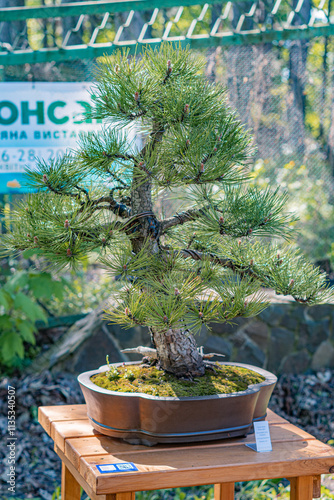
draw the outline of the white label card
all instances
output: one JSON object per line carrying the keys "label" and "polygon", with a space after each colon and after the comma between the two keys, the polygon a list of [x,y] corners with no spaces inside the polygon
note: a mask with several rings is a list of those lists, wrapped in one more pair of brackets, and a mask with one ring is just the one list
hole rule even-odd
{"label": "white label card", "polygon": [[245,444],[249,447],[255,451],[260,452],[268,452],[272,451],[272,446],[270,434],[268,421],[261,421],[257,422],[254,422],[253,427],[254,425],[255,437],[256,443],[252,444]]}

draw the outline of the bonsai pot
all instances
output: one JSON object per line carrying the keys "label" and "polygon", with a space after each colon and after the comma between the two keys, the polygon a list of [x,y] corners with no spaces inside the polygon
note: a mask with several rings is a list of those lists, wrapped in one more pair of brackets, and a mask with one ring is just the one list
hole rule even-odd
{"label": "bonsai pot", "polygon": [[[253,421],[263,420],[266,416],[268,403],[277,380],[276,376],[269,372],[254,366],[238,363],[225,362],[219,364],[243,367],[255,371],[266,378],[263,382],[251,385],[244,391],[226,394],[192,397],[161,397],[138,393],[125,393],[107,390],[98,386],[91,381],[91,377],[98,373],[107,371],[109,367],[103,366],[96,370],[85,372],[79,375],[78,380],[87,405],[87,413],[93,427],[100,433],[122,439],[132,444],[153,445],[159,443],[176,443],[212,440],[247,435],[252,429]],[[116,363],[111,366],[119,366],[123,363]],[[136,362],[130,362],[126,365],[132,365]]]}

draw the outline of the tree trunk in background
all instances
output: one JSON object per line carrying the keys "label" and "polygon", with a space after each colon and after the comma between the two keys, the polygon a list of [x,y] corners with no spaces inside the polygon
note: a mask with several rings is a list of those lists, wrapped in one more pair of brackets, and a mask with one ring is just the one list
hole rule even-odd
{"label": "tree trunk in background", "polygon": [[[267,120],[274,108],[273,97],[270,92],[272,84],[274,55],[272,44],[266,44],[237,46],[228,48],[226,52],[227,72],[227,85],[231,107],[237,109],[242,122],[252,131],[258,152],[257,156],[265,159],[277,155],[278,145],[283,142],[283,131],[277,120]],[[252,18],[245,18],[241,30],[254,28],[254,23],[265,23],[267,14],[263,2],[259,2],[259,7]],[[233,28],[237,27],[241,14],[249,12],[253,2],[241,2],[233,5]],[[269,0],[266,4],[267,10],[271,7],[273,2]],[[263,117],[268,118],[264,124]]]}
{"label": "tree trunk in background", "polygon": [[[22,46],[26,47],[26,25],[24,21],[13,21],[11,22],[0,22],[1,27],[0,34],[0,42],[3,44],[5,49],[7,43],[9,51],[12,47],[21,48]],[[7,8],[9,7],[13,8],[17,7],[21,7],[25,5],[25,0],[0,0],[0,8]],[[9,68],[4,68],[0,70],[0,81],[4,81],[12,79],[6,77]]]}
{"label": "tree trunk in background", "polygon": [[[206,77],[212,82],[216,81],[216,76],[217,61],[221,53],[221,47],[216,48],[209,48],[206,53],[206,59],[207,61],[205,71]],[[211,4],[211,15],[210,30],[212,30],[215,22],[222,13],[222,4]]]}
{"label": "tree trunk in background", "polygon": [[331,108],[330,125],[328,135],[327,154],[327,158],[332,176],[334,176],[334,74],[331,79]]}
{"label": "tree trunk in background", "polygon": [[[132,39],[136,39],[138,38],[145,23],[150,21],[153,11],[154,10],[147,10],[143,11],[134,11],[129,27],[125,27],[119,40],[122,41],[130,38]],[[122,25],[128,21],[129,12],[122,12],[114,14],[116,32]],[[151,38],[152,34],[151,26],[147,26],[147,28],[144,37],[146,39]]]}
{"label": "tree trunk in background", "polygon": [[[0,41],[3,43],[7,43],[11,45],[18,44],[17,48],[21,47],[25,36],[25,34],[23,38],[20,38],[20,35],[25,32],[25,21],[14,21],[10,22],[4,22],[0,34]],[[0,8],[10,8],[23,7],[25,4],[25,0],[0,0]]]}
{"label": "tree trunk in background", "polygon": [[[330,89],[330,121],[327,140],[323,139],[326,147],[326,155],[327,159],[330,169],[331,174],[334,178],[334,74],[329,73],[329,77],[328,77]],[[326,38],[325,43],[326,43],[325,48],[324,58],[323,69],[323,87],[327,86],[327,82],[328,60],[327,55],[329,40],[330,39]],[[328,16],[330,16],[333,10],[333,6],[332,5],[333,1],[329,0],[328,11]],[[333,71],[333,62],[330,69]],[[325,87],[323,91],[325,94]],[[322,125],[322,130],[324,128]],[[334,202],[332,198],[332,203]]]}
{"label": "tree trunk in background", "polygon": [[324,37],[324,48],[322,68],[322,78],[321,97],[321,101],[319,118],[320,122],[319,129],[319,134],[318,138],[322,145],[324,146],[326,139],[325,127],[326,109],[327,84],[328,78],[328,53],[329,37]]}
{"label": "tree trunk in background", "polygon": [[[79,16],[73,16],[71,17],[65,17],[61,19],[63,34],[64,39],[68,34],[69,36],[68,44],[73,45],[78,45],[82,44],[82,26],[77,32],[73,32],[69,35],[68,33],[75,28],[79,18]],[[74,3],[80,3],[80,0],[61,0],[61,4]]]}
{"label": "tree trunk in background", "polygon": [[[303,156],[305,151],[305,98],[306,68],[309,40],[296,40],[291,42],[289,59],[290,79],[290,92],[288,106],[288,121],[290,125],[290,138],[292,149],[299,156]],[[292,24],[296,26],[303,25],[309,22],[311,10],[311,0],[304,0],[301,10],[295,17]],[[296,8],[299,0],[293,0],[293,7]]]}
{"label": "tree trunk in background", "polygon": [[254,139],[257,149],[257,156],[263,159],[274,158],[281,154],[281,149],[283,142],[284,130],[275,112],[275,97],[271,92],[275,69],[274,65],[276,58],[273,46],[270,44],[253,45],[253,73],[251,81],[251,85],[252,89],[250,94],[251,104],[251,113],[250,117]]}

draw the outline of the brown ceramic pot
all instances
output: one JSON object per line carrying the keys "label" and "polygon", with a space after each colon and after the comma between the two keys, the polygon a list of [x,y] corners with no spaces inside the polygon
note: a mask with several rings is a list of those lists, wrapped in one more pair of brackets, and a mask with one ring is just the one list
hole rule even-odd
{"label": "brown ceramic pot", "polygon": [[[84,395],[87,406],[87,413],[93,427],[101,433],[114,437],[121,438],[132,444],[139,444],[152,445],[159,443],[173,443],[203,441],[246,435],[252,428],[252,422],[265,419],[269,400],[277,380],[276,376],[269,372],[257,367],[244,364],[227,362],[222,364],[238,366],[250,369],[264,376],[265,380],[261,383],[250,385],[247,390],[235,393],[193,397],[161,397],[137,393],[124,393],[108,390],[98,386],[91,381],[91,377],[97,373],[106,371],[108,367],[104,366],[96,370],[86,372],[79,375],[78,380]],[[134,361],[126,364],[133,365]],[[120,366],[121,362],[113,365]]]}

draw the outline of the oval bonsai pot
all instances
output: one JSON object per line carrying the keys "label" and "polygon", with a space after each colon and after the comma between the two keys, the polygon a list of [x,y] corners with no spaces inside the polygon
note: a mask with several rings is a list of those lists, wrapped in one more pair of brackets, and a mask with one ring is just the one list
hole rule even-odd
{"label": "oval bonsai pot", "polygon": [[[234,393],[192,397],[161,397],[138,393],[125,393],[107,390],[98,386],[92,382],[90,378],[97,373],[107,371],[108,367],[103,366],[96,370],[85,372],[79,375],[78,380],[87,405],[87,413],[93,427],[100,433],[125,440],[132,444],[153,445],[159,443],[176,443],[212,440],[246,435],[251,430],[253,421],[263,420],[266,416],[268,403],[277,380],[276,376],[266,370],[253,366],[239,363],[223,362],[222,365],[232,365],[250,369],[266,378],[263,382],[251,385],[244,391]],[[127,365],[138,364],[135,362],[128,362]],[[116,363],[112,366],[119,366],[124,363]]]}

